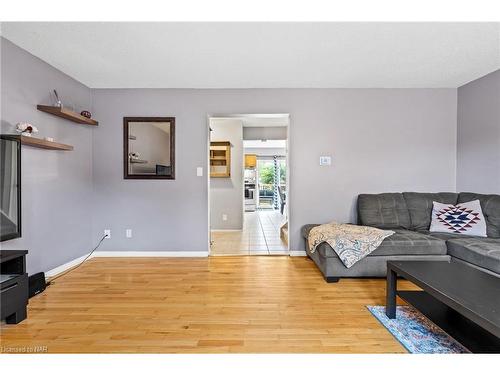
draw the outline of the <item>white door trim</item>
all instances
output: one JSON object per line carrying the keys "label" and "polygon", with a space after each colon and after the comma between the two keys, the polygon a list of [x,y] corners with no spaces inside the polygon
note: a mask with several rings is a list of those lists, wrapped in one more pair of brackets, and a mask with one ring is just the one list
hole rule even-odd
{"label": "white door trim", "polygon": [[[207,124],[207,150],[206,154],[207,176],[207,189],[208,223],[208,240],[207,251],[210,256],[211,233],[210,212],[210,131],[210,119],[219,117],[224,118],[238,118],[242,117],[251,118],[284,118],[288,119],[286,127],[287,131],[286,149],[287,149],[286,155],[287,181],[287,202],[285,207],[288,224],[288,251],[290,256],[292,255],[292,251],[290,249],[290,222],[291,218],[290,211],[290,193],[291,189],[290,178],[290,133],[291,115],[288,113],[280,113],[270,114],[262,113],[252,114],[238,113],[234,114],[209,113],[206,118]],[[244,206],[243,208],[243,215],[244,213]]]}

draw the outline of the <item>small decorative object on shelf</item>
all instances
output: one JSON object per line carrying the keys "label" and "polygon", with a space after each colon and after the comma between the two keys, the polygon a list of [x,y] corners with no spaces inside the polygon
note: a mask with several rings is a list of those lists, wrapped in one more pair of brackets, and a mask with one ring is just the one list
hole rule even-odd
{"label": "small decorative object on shelf", "polygon": [[34,133],[38,133],[38,129],[33,125],[29,123],[23,122],[21,122],[16,125],[16,131],[20,133],[24,136],[31,136],[33,132]]}
{"label": "small decorative object on shelf", "polygon": [[54,139],[51,137],[44,137],[44,141],[45,140],[49,142],[54,142]]}
{"label": "small decorative object on shelf", "polygon": [[53,91],[55,96],[55,100],[56,98],[54,105],[56,107],[62,108],[62,106],[63,106],[61,101],[56,90],[54,89]]}
{"label": "small decorative object on shelf", "polygon": [[92,115],[90,114],[92,113],[86,110],[83,110],[80,114],[85,117],[90,119]]}
{"label": "small decorative object on shelf", "polygon": [[132,164],[147,164],[148,162],[149,161],[140,159],[140,154],[135,152],[133,152],[129,154],[129,162]]}
{"label": "small decorative object on shelf", "polygon": [[140,158],[140,154],[135,152],[133,152],[129,154],[130,159],[132,160],[136,160]]}

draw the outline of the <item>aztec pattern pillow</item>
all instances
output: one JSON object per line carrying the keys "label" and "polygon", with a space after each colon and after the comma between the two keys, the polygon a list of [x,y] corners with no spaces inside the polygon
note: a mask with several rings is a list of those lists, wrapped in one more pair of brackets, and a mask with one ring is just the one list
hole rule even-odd
{"label": "aztec pattern pillow", "polygon": [[470,202],[460,203],[455,205],[439,203],[434,201],[433,204],[431,223],[429,231],[432,232],[439,232],[450,233],[474,236],[486,237],[486,223],[479,200],[475,200]]}

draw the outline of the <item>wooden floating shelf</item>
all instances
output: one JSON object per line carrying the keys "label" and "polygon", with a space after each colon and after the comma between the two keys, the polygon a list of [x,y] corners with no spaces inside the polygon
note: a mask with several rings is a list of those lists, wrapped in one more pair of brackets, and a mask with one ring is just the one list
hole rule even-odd
{"label": "wooden floating shelf", "polygon": [[71,151],[73,150],[73,146],[65,144],[49,141],[42,139],[30,136],[21,136],[21,144],[28,146],[51,150]]}
{"label": "wooden floating shelf", "polygon": [[69,120],[76,123],[94,126],[98,126],[98,121],[83,116],[77,113],[63,107],[59,107],[42,105],[37,105],[37,109],[41,111]]}
{"label": "wooden floating shelf", "polygon": [[130,159],[130,163],[135,164],[147,164],[148,162],[147,160],[135,159]]}

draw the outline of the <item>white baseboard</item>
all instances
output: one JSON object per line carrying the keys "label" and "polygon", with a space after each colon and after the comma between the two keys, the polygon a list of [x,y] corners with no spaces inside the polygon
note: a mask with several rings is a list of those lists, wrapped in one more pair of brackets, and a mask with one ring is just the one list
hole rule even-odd
{"label": "white baseboard", "polygon": [[299,250],[297,251],[291,250],[289,254],[291,255],[289,256],[307,256],[306,252],[303,250]]}
{"label": "white baseboard", "polygon": [[243,230],[241,229],[211,229],[211,232],[215,231],[218,232],[240,232]]}
{"label": "white baseboard", "polygon": [[208,257],[208,251],[96,251],[91,257]]}
{"label": "white baseboard", "polygon": [[[208,257],[208,251],[183,251],[185,252],[177,251],[147,251],[143,252],[139,251],[97,251],[89,257],[89,259],[97,257]],[[89,254],[86,254],[82,256],[45,272],[45,277],[53,277],[81,263]]]}
{"label": "white baseboard", "polygon": [[89,254],[87,254],[54,268],[46,272],[45,271],[45,276],[48,277],[52,277],[65,271],[81,263],[88,255]]}

